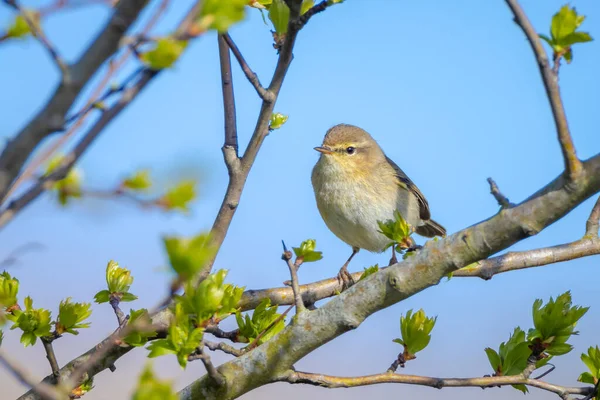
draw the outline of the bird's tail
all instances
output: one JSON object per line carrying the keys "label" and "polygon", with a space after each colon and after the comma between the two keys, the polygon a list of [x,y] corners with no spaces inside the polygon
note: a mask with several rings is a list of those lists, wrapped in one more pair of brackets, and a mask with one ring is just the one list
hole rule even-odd
{"label": "bird's tail", "polygon": [[418,226],[416,229],[416,233],[422,236],[426,237],[445,236],[446,234],[446,229],[435,221],[430,219],[430,220],[423,221],[423,225]]}

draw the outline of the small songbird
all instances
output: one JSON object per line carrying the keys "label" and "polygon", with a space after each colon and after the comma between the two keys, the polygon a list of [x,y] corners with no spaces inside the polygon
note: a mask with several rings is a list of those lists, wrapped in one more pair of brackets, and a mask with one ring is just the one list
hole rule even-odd
{"label": "small songbird", "polygon": [[352,247],[352,254],[340,270],[338,277],[346,286],[353,281],[346,267],[360,249],[381,253],[391,241],[381,233],[377,221],[384,221],[394,218],[393,214],[396,209],[419,235],[426,237],[445,236],[446,229],[431,219],[428,203],[419,189],[395,163],[387,157],[375,140],[364,130],[353,125],[339,124],[329,129],[326,134],[322,146],[314,148],[321,154],[312,172],[312,183],[319,211],[328,228],[339,238]]}

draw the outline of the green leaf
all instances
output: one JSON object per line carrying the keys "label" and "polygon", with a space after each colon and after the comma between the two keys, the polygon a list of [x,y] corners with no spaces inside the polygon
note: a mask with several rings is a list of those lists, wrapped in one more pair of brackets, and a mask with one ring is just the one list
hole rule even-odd
{"label": "green leaf", "polygon": [[79,333],[77,329],[89,328],[90,323],[83,323],[91,314],[91,303],[72,303],[70,297],[60,303],[59,308],[59,313],[55,328],[57,333],[60,335],[66,332],[75,335]]}
{"label": "green leaf", "polygon": [[[73,198],[81,198],[82,194],[81,183],[82,185],[83,175],[82,171],[76,168],[71,168],[65,177],[52,185],[52,190],[56,191],[58,198],[60,204],[64,206]],[[64,161],[64,156],[59,154],[53,157],[49,162],[46,169],[45,176],[49,175],[60,167],[61,167]]]}
{"label": "green leaf", "polygon": [[316,245],[316,240],[312,239],[308,239],[301,243],[300,247],[294,247],[292,248],[297,258],[302,260],[302,262],[313,262],[323,259],[322,252],[318,251],[315,251]]}
{"label": "green leaf", "polygon": [[373,274],[379,271],[378,263],[370,267],[364,268],[364,271],[359,280],[360,281]]}
{"label": "green leaf", "polygon": [[261,333],[265,332],[258,341],[259,345],[267,341],[281,331],[285,326],[285,319],[281,318],[277,323],[273,323],[282,316],[277,313],[278,305],[271,305],[269,298],[265,298],[259,304],[253,312],[252,317],[247,314],[243,317],[239,311],[236,315],[236,318],[241,338],[245,338],[249,342],[253,342]]}
{"label": "green leaf", "polygon": [[6,31],[6,38],[23,38],[31,34],[31,28],[26,19],[26,17],[35,25],[37,29],[40,29],[40,15],[38,11],[32,10],[24,10],[23,15],[17,15],[11,24]]}
{"label": "green leaf", "polygon": [[159,201],[166,209],[173,210],[178,209],[182,211],[189,211],[189,205],[196,197],[196,182],[188,180],[180,183],[167,191],[167,192]]}
{"label": "green leaf", "polygon": [[584,372],[579,376],[577,380],[580,382],[584,383],[591,384],[595,385],[596,384],[594,376],[593,376],[588,372]]}
{"label": "green leaf", "polygon": [[197,326],[203,326],[205,322],[212,319],[215,323],[238,311],[238,304],[244,291],[244,287],[239,287],[229,284],[223,283],[228,271],[220,269],[215,273],[211,274],[198,285],[189,282],[183,295],[176,298],[176,301],[181,304],[185,313],[191,317],[193,323]]}
{"label": "green leaf", "polygon": [[565,4],[552,18],[551,31],[551,35],[555,42],[559,41],[575,31],[581,24],[586,17],[578,15],[575,9]]}
{"label": "green leaf", "polygon": [[562,38],[561,45],[565,46],[569,46],[578,43],[583,43],[592,41],[594,39],[586,32],[575,32],[568,35],[564,38],[563,39]]}
{"label": "green leaf", "polygon": [[94,297],[94,301],[99,304],[109,302],[110,298],[110,292],[107,290],[100,290]]}
{"label": "green leaf", "polygon": [[590,372],[584,372],[579,376],[578,381],[595,385],[600,381],[600,349],[597,345],[596,347],[589,347],[587,354],[585,353],[581,354],[581,359],[586,366]]}
{"label": "green leaf", "polygon": [[163,241],[168,257],[170,265],[175,272],[184,280],[189,280],[209,262],[213,259],[218,248],[213,244],[209,233],[202,233],[190,238],[184,238],[173,236],[167,236],[163,237]]}
{"label": "green leaf", "polygon": [[301,6],[300,14],[302,15],[304,14],[315,5],[315,4],[314,0],[303,0]]}
{"label": "green leaf", "polygon": [[272,23],[276,33],[280,35],[285,35],[287,32],[290,15],[290,11],[288,7],[283,0],[273,0],[269,10],[268,16]]}
{"label": "green leaf", "polygon": [[147,170],[138,171],[131,176],[123,180],[122,187],[134,191],[145,191],[151,187],[152,183],[150,176],[150,172]]}
{"label": "green leaf", "polygon": [[271,130],[275,130],[280,128],[287,122],[288,118],[288,116],[280,113],[272,113],[269,124],[269,129]]}
{"label": "green leaf", "polygon": [[[93,377],[94,376],[86,378],[82,384],[71,391],[71,398],[80,398],[93,389]],[[83,375],[87,377],[87,374]]]}
{"label": "green leaf", "polygon": [[150,69],[159,70],[172,67],[186,48],[188,43],[186,40],[177,40],[172,37],[164,37],[156,40],[152,49],[140,54],[140,58]]}
{"label": "green leaf", "polygon": [[43,309],[34,309],[32,300],[29,296],[24,299],[25,311],[17,310],[14,311],[15,317],[11,330],[16,329],[20,329],[24,332],[21,337],[21,342],[26,346],[35,344],[38,337],[49,336],[51,327],[51,314],[49,310]]}
{"label": "green leaf", "polygon": [[412,227],[408,224],[396,209],[394,212],[394,218],[386,221],[377,221],[379,228],[379,232],[386,236],[387,238],[391,240],[393,244],[401,244],[405,242],[409,238],[412,233]]}
{"label": "green leaf", "polygon": [[173,388],[173,384],[168,381],[159,380],[154,374],[150,365],[147,364],[141,375],[136,389],[132,397],[132,400],[176,400],[179,398]]}
{"label": "green leaf", "polygon": [[95,302],[100,303],[108,302],[112,296],[116,298],[120,301],[131,301],[138,298],[129,292],[129,291],[134,279],[129,270],[120,266],[117,262],[110,260],[107,265],[106,272],[106,279],[108,290],[102,290],[95,295]]}
{"label": "green leaf", "polygon": [[128,325],[132,325],[137,324],[143,328],[146,327],[145,329],[136,329],[131,333],[126,336],[123,340],[128,344],[132,346],[137,347],[143,346],[147,343],[149,338],[156,336],[156,332],[152,330],[146,328],[152,326],[152,322],[149,316],[147,309],[133,310],[132,308],[130,311],[130,317],[128,321]]}
{"label": "green leaf", "polygon": [[432,318],[428,318],[423,310],[421,308],[419,311],[413,314],[413,310],[408,310],[405,316],[401,316],[400,323],[401,339],[395,340],[399,343],[402,342],[404,346],[406,355],[414,357],[416,353],[426,348],[430,341],[431,337],[431,332],[436,322],[437,317]]}
{"label": "green leaf", "polygon": [[496,351],[490,348],[485,348],[484,350],[486,353],[488,357],[490,364],[495,372],[501,371],[502,362],[500,358],[500,357]]}
{"label": "green leaf", "polygon": [[232,25],[243,20],[245,17],[245,7],[250,2],[246,0],[204,0],[198,23],[200,31],[204,31],[208,29],[214,29],[221,33],[227,32]]}
{"label": "green leaf", "polygon": [[17,304],[18,299],[17,299],[19,287],[19,280],[13,277],[5,270],[0,276],[0,308],[4,309],[9,308]]}

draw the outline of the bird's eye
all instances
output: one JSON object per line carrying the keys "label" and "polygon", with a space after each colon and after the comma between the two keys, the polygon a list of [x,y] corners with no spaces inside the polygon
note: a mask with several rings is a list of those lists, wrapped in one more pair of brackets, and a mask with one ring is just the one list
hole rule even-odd
{"label": "bird's eye", "polygon": [[346,148],[346,152],[351,155],[352,154],[354,154],[356,150],[354,147],[351,146]]}

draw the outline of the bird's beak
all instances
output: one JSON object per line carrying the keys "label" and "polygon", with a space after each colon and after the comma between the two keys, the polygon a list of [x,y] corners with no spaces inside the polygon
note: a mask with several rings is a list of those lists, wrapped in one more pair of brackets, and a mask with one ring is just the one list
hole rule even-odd
{"label": "bird's beak", "polygon": [[316,147],[313,149],[321,153],[326,154],[331,154],[334,152],[331,149],[325,146],[321,146],[323,147]]}

